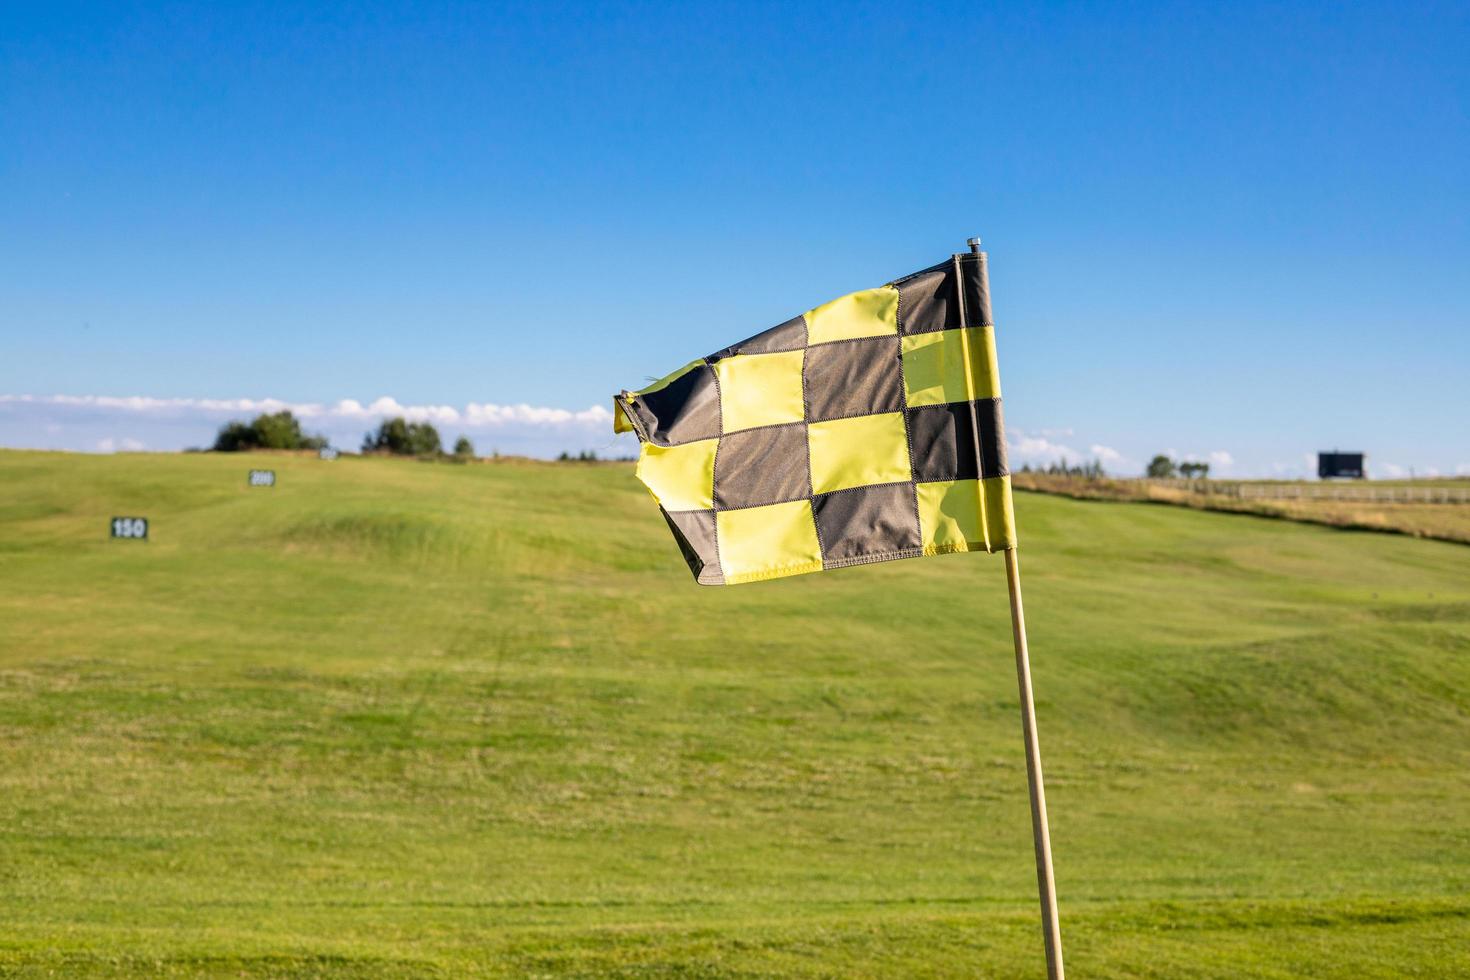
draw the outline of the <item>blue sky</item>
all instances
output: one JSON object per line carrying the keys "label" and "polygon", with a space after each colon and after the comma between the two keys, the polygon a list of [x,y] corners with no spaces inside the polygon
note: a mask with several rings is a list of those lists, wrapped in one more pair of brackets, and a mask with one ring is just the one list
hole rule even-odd
{"label": "blue sky", "polygon": [[1208,458],[1234,475],[1298,474],[1316,448],[1366,449],[1376,473],[1470,470],[1470,7],[1465,4],[986,4],[882,4],[6,4],[0,20],[0,444],[97,450],[206,444],[221,420],[279,400],[350,447],[379,413],[405,406],[490,450],[614,449],[604,412],[609,396],[828,299],[930,265],[980,233],[989,252],[1013,457],[1098,454],[1123,473],[1161,449]]}

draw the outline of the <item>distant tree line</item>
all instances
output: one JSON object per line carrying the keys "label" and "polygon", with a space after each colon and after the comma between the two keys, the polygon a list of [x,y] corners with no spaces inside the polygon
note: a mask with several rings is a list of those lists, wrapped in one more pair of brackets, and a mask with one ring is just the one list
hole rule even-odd
{"label": "distant tree line", "polygon": [[1020,472],[1027,473],[1039,473],[1062,476],[1091,479],[1101,479],[1106,475],[1100,460],[1095,459],[1089,462],[1085,462],[1075,465],[1070,465],[1064,456],[1060,459],[1046,466],[1033,467],[1029,464],[1024,465]]}
{"label": "distant tree line", "polygon": [[[1202,461],[1187,460],[1177,461],[1164,454],[1158,454],[1150,461],[1146,469],[1146,476],[1155,479],[1203,479],[1209,476],[1210,464]],[[1100,479],[1106,476],[1101,461],[1096,459],[1074,465],[1064,457],[1048,465],[1040,466],[1025,465],[1020,469],[1021,473],[1034,473],[1088,479]]]}
{"label": "distant tree line", "polygon": [[[237,420],[228,422],[219,430],[213,449],[220,452],[233,452],[260,449],[291,450],[319,450],[328,446],[330,441],[324,436],[304,433],[299,420],[288,410],[274,413],[261,414],[248,423]],[[364,435],[362,452],[434,458],[449,458],[463,462],[475,457],[474,445],[466,436],[460,436],[454,446],[452,455],[444,453],[440,436],[434,426],[425,422],[409,422],[400,416],[382,421],[377,430]]]}
{"label": "distant tree line", "polygon": [[1183,461],[1177,462],[1165,454],[1158,454],[1149,463],[1145,474],[1150,478],[1163,479],[1182,477],[1189,480],[1208,478],[1210,467],[1209,463],[1200,461]]}
{"label": "distant tree line", "polygon": [[440,436],[435,427],[427,422],[409,422],[401,416],[382,420],[376,432],[365,433],[361,448],[363,453],[383,453],[395,455],[424,456],[438,456],[443,452]]}
{"label": "distant tree line", "polygon": [[425,422],[409,422],[401,416],[382,421],[377,430],[366,434],[362,446],[363,453],[380,453],[431,458],[450,458],[460,462],[475,458],[476,454],[473,444],[466,436],[461,435],[454,444],[452,454],[445,454],[440,435],[432,424]]}
{"label": "distant tree line", "polygon": [[630,455],[600,456],[594,451],[584,450],[574,454],[564,451],[556,457],[558,462],[636,462],[638,457]]}
{"label": "distant tree line", "polygon": [[220,452],[233,452],[257,449],[297,450],[319,450],[329,445],[326,436],[305,434],[299,422],[288,409],[275,413],[258,415],[252,422],[230,421],[219,430],[213,449]]}

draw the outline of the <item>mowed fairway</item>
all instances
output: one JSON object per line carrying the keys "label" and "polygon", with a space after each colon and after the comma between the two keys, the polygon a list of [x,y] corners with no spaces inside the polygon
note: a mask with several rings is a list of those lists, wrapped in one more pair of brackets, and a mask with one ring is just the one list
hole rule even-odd
{"label": "mowed fairway", "polygon": [[[159,455],[101,457],[0,452],[0,975],[835,977],[1042,976],[1042,958],[1003,568],[1000,556],[947,556],[717,590],[694,587],[655,508],[625,466]],[[1018,498],[1026,595],[1069,973],[1074,977],[1439,977],[1470,974],[1470,547],[1240,516],[1029,495]],[[108,540],[110,517],[150,517],[150,542]],[[277,469],[275,489],[246,487],[251,466]]]}

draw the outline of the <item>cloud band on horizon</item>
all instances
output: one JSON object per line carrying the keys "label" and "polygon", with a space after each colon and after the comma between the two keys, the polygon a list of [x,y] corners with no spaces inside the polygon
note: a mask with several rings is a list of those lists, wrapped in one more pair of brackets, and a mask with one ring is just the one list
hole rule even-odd
{"label": "cloud band on horizon", "polygon": [[552,455],[589,449],[603,453],[627,453],[626,440],[611,434],[611,409],[596,405],[580,410],[520,404],[470,402],[461,407],[444,404],[406,404],[386,395],[365,404],[349,397],[332,403],[287,401],[273,398],[161,398],[145,396],[0,394],[0,444],[28,448],[110,452],[118,448],[171,450],[210,445],[219,426],[230,419],[248,419],[258,414],[290,411],[309,429],[322,430],[337,446],[354,447],[364,431],[384,419],[400,416],[412,421],[433,423],[451,441],[458,433],[490,437],[497,445],[479,447],[485,452],[498,449],[530,455]]}

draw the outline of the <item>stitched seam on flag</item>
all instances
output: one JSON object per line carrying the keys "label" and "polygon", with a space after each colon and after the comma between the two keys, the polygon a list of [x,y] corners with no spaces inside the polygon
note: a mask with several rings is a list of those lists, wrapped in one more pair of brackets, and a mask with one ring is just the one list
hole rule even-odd
{"label": "stitched seam on flag", "polygon": [[743,573],[725,578],[725,584],[743,584],[785,577],[810,572],[816,572],[824,570],[822,562],[816,562],[765,569],[758,572]]}
{"label": "stitched seam on flag", "polygon": [[917,465],[914,455],[912,435],[910,425],[910,414],[906,402],[901,410],[905,432],[905,447],[908,457],[910,478],[907,482],[911,485],[915,509],[915,518],[919,525],[919,530],[922,538],[922,522],[919,518],[919,504],[917,487],[918,481],[915,475],[917,471]]}
{"label": "stitched seam on flag", "polygon": [[962,542],[954,542],[941,545],[924,545],[919,547],[869,554],[834,560],[827,563],[827,567],[841,567],[849,565],[876,563],[884,561],[953,553],[965,553],[975,551],[984,551],[991,554],[995,550],[986,542],[967,539]]}
{"label": "stitched seam on flag", "polygon": [[[913,406],[917,409],[932,409],[947,405],[963,405],[971,402],[1000,401],[1000,396],[989,396],[987,397],[963,398],[949,401],[928,403],[918,406]],[[887,414],[885,413],[875,413],[878,414]]]}
{"label": "stitched seam on flag", "polygon": [[[805,320],[805,314],[802,314],[802,338],[800,342],[789,348],[779,348],[761,351],[757,353],[786,353],[804,349],[809,346],[809,328]],[[746,350],[739,343],[728,347],[705,357],[706,362],[712,364],[719,360],[723,360],[739,355],[745,354]],[[785,324],[777,324],[778,327]],[[751,340],[756,338],[746,338]]]}
{"label": "stitched seam on flag", "polygon": [[858,344],[868,342],[885,340],[898,334],[877,334],[867,336],[848,338],[837,338],[829,340],[825,340],[807,344],[804,349],[809,349],[813,347],[824,347],[842,344]]}
{"label": "stitched seam on flag", "polygon": [[[854,414],[825,417],[816,420],[806,419],[799,421],[772,423],[740,429],[731,434],[741,434],[763,430],[811,424],[812,421],[821,422],[835,421],[879,415],[888,415],[903,411],[908,407],[905,396],[901,394],[902,404],[897,408],[879,411],[870,411]],[[670,448],[721,437],[726,433],[722,431],[713,437],[709,436],[653,444],[665,448]],[[918,407],[922,408],[936,408],[942,405],[966,403],[962,401],[936,403]],[[990,399],[975,399],[982,402]]]}
{"label": "stitched seam on flag", "polygon": [[825,491],[819,494],[812,495],[817,496],[827,497],[845,493],[850,493],[885,487],[904,485],[915,482],[911,480],[904,480],[902,481],[889,481],[882,483],[865,484],[854,487],[850,487],[829,491]]}
{"label": "stitched seam on flag", "polygon": [[[733,435],[770,429],[798,426],[807,424],[805,419],[797,421],[791,421],[779,423],[772,423],[735,430],[729,434]],[[722,432],[721,435],[726,434]]]}
{"label": "stitched seam on flag", "polygon": [[825,561],[776,566],[733,576],[725,576],[725,584],[744,584],[793,575],[865,564],[874,564],[886,561],[951,554],[977,552],[994,553],[997,548],[985,541],[966,539],[962,541],[938,545],[925,545],[916,549],[905,549]]}
{"label": "stitched seam on flag", "polygon": [[625,390],[622,394],[616,397],[622,408],[624,415],[633,427],[641,442],[646,443],[650,441],[642,419],[632,410],[634,405],[634,397],[632,393]]}
{"label": "stitched seam on flag", "polygon": [[[709,508],[700,508],[716,513],[727,513],[747,510],[806,500],[812,500],[814,495],[809,492],[787,497],[782,497],[766,500],[760,503],[739,505],[734,506],[719,504]],[[677,513],[684,513],[692,511],[677,511]]]}
{"label": "stitched seam on flag", "polygon": [[[723,442],[723,395],[719,380],[719,372],[710,367],[717,398],[717,428],[716,445],[711,461],[711,511],[716,510],[715,505],[719,450]],[[713,534],[714,544],[714,559],[723,579],[724,569],[720,554],[720,537],[717,517]]]}
{"label": "stitched seam on flag", "polygon": [[[918,491],[917,468],[910,425],[910,413],[907,398],[907,384],[904,370],[902,340],[899,349],[900,394],[900,410],[905,428],[905,442],[909,460],[910,484],[913,498],[915,519],[921,543],[923,539],[923,528]],[[895,316],[900,336],[904,334],[904,304],[902,291],[898,289],[898,297]]]}
{"label": "stitched seam on flag", "polygon": [[[746,510],[805,500],[812,500],[814,496],[808,487],[807,491],[791,496],[764,500],[760,503],[737,505],[715,504],[709,508],[700,508],[699,512],[707,510],[716,513],[726,513]],[[694,511],[677,511],[677,513],[685,513]]]}
{"label": "stitched seam on flag", "polygon": [[850,419],[861,418],[880,415],[890,415],[903,411],[906,405],[901,405],[898,408],[879,411],[867,411],[851,414],[831,416],[826,416],[811,421],[817,423],[822,423]]}
{"label": "stitched seam on flag", "polygon": [[826,497],[884,487],[910,485],[915,487],[917,509],[917,480],[907,480],[868,484],[817,493],[810,493],[783,499],[765,501],[761,503],[734,506],[718,505],[708,508],[676,509],[665,508],[666,512],[673,514],[715,512],[724,513],[749,510],[781,504],[809,500],[814,506],[816,496]]}
{"label": "stitched seam on flag", "polygon": [[[810,408],[806,374],[806,351],[810,349],[810,327],[804,312],[802,317],[808,343],[804,349],[801,376],[803,408],[803,418],[801,424],[806,427],[807,483],[809,510],[812,517],[814,533],[817,543],[819,556],[824,556],[825,552],[820,523],[816,517],[814,476],[812,470],[812,458],[810,438]],[[825,558],[821,557],[818,567],[825,567]]]}
{"label": "stitched seam on flag", "polygon": [[[803,358],[801,368],[801,380],[803,411],[803,416],[800,424],[806,424],[811,417],[811,410],[806,372],[807,361],[805,352],[812,346],[808,344],[802,348],[803,352]],[[805,313],[802,319],[805,323]]]}
{"label": "stitched seam on flag", "polygon": [[804,349],[809,345],[803,342],[792,347],[786,348],[778,348],[756,351],[751,355],[747,355],[745,350],[735,347],[709,355],[704,359],[711,365],[717,362],[739,356],[757,356],[763,354],[786,353]]}
{"label": "stitched seam on flag", "polygon": [[[808,425],[814,422],[820,423],[881,415],[891,415],[902,411],[907,407],[906,403],[897,408],[878,411],[871,411],[848,415],[832,416],[814,420],[806,419],[799,421],[766,424],[739,429],[729,434],[742,434],[770,429]],[[698,439],[692,439],[681,442],[670,442],[669,446],[685,445],[694,442],[706,441],[714,437],[706,436]],[[964,404],[963,402],[939,403],[933,405],[920,407],[937,407],[941,404]]]}
{"label": "stitched seam on flag", "polygon": [[949,264],[946,262],[942,262],[933,266],[923,269],[891,282],[885,285],[891,286],[896,288],[902,284],[937,271],[942,271]]}
{"label": "stitched seam on flag", "polygon": [[916,548],[908,548],[895,551],[851,556],[830,561],[826,563],[827,567],[832,568],[846,567],[863,564],[877,563],[883,561],[919,557],[924,557],[923,546]]}
{"label": "stitched seam on flag", "polygon": [[716,504],[709,508],[701,508],[674,510],[666,509],[668,513],[699,513],[709,511],[716,513],[725,513],[741,511],[806,500],[815,505],[815,497],[827,497],[837,494],[859,491],[877,487],[896,486],[914,481],[891,481],[883,483],[868,484],[817,493],[810,489],[810,475],[807,491],[788,497],[766,500],[758,503],[737,505]]}
{"label": "stitched seam on flag", "polygon": [[[1003,406],[1001,397],[997,396],[992,399],[977,399],[977,401],[991,400],[995,403],[996,411],[996,436],[998,443],[1004,443],[1003,420]],[[980,469],[981,477],[986,478],[1008,476],[1010,472],[1008,462],[1008,458],[1002,463],[997,452],[997,472],[988,474],[984,472],[983,465]]]}
{"label": "stitched seam on flag", "polygon": [[[955,256],[952,261],[961,326],[959,335],[963,363],[967,397],[966,401],[971,420],[975,457],[976,474],[982,477],[984,472],[979,420],[975,405],[977,394],[973,378],[973,368],[969,343],[970,318],[965,293],[965,283],[963,261],[961,257]],[[988,524],[988,516],[983,482],[976,480],[977,509],[982,533],[988,542],[991,536]]]}

